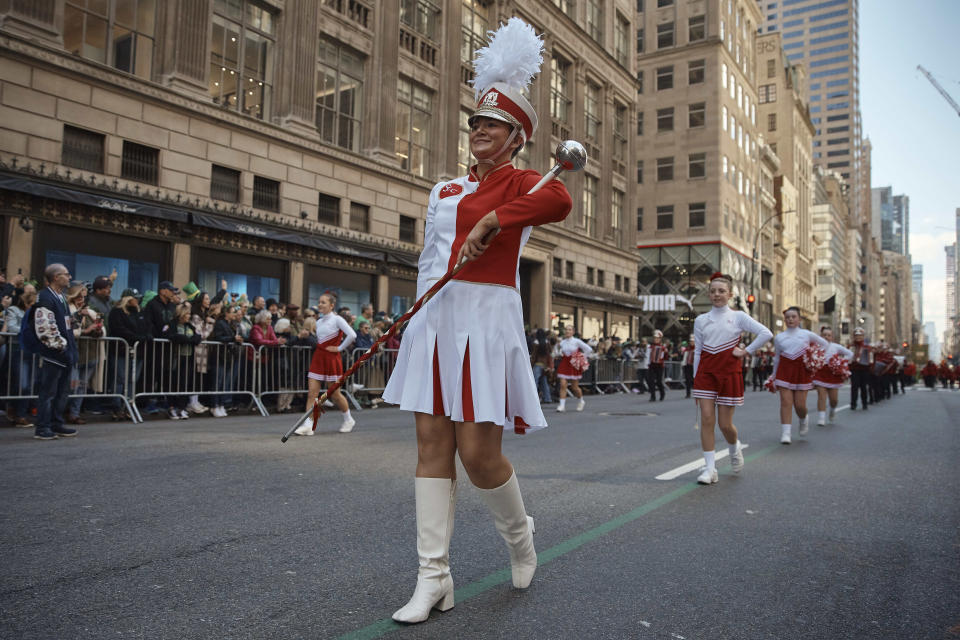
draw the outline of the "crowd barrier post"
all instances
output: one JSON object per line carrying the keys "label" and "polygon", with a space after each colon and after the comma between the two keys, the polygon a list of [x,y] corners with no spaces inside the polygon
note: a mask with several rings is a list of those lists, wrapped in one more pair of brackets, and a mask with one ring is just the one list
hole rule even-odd
{"label": "crowd barrier post", "polygon": [[135,380],[133,399],[155,397],[165,397],[175,399],[173,404],[186,404],[183,398],[193,395],[211,399],[215,403],[222,404],[228,401],[230,396],[248,396],[263,417],[268,416],[257,393],[257,376],[258,362],[256,346],[248,343],[224,343],[205,341],[195,345],[172,342],[166,339],[154,339],[135,344],[135,366],[142,366],[142,374]]}

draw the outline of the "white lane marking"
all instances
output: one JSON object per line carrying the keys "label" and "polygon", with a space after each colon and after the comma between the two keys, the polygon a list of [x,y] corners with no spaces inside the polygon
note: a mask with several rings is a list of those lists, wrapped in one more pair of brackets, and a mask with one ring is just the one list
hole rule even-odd
{"label": "white lane marking", "polygon": [[[694,461],[681,466],[659,475],[654,479],[661,480],[671,480],[704,466],[704,462],[702,456]],[[729,450],[725,446],[722,450],[715,452],[715,460],[718,462],[729,455]],[[748,448],[750,445],[741,443],[741,450]]]}

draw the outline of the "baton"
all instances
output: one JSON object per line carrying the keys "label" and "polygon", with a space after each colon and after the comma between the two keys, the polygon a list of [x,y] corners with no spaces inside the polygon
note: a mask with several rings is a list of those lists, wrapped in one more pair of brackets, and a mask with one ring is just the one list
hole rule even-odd
{"label": "baton", "polygon": [[[314,402],[313,406],[305,412],[281,438],[281,442],[285,443],[297,428],[312,415],[312,431],[315,431],[320,417],[324,411],[323,404],[332,393],[339,389],[350,376],[364,363],[379,351],[381,345],[391,337],[445,285],[458,274],[468,261],[464,260],[449,270],[425,293],[421,296],[407,312],[391,325],[390,329],[385,333],[332,385],[325,390]],[[560,143],[555,151],[556,163],[527,194],[532,194],[564,171],[578,171],[586,165],[587,157],[584,147],[576,141],[568,140]]]}

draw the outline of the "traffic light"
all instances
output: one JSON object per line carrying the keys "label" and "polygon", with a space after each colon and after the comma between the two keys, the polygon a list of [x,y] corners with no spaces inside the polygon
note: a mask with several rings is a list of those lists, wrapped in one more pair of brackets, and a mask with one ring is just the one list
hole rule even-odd
{"label": "traffic light", "polygon": [[748,308],[751,313],[752,313],[753,307],[754,304],[756,299],[754,295],[751,293],[752,294],[748,294],[746,299]]}

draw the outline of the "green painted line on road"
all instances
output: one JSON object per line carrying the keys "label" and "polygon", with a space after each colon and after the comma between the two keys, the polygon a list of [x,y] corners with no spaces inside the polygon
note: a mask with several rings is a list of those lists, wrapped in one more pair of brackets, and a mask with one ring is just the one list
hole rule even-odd
{"label": "green painted line on road", "polygon": [[[571,552],[689,493],[699,486],[695,481],[681,486],[666,494],[642,505],[622,515],[538,553],[538,568],[553,560]],[[511,580],[511,568],[505,568],[455,590],[455,604],[476,596],[500,584]],[[340,636],[338,640],[369,640],[411,626],[395,622],[390,617],[376,621],[368,626]],[[746,461],[754,460],[780,448],[780,445],[774,445],[745,456]]]}

